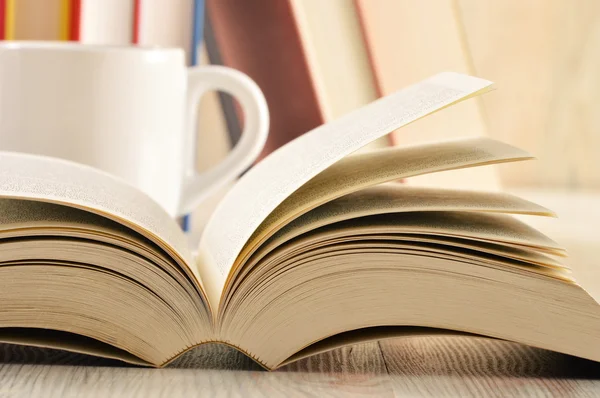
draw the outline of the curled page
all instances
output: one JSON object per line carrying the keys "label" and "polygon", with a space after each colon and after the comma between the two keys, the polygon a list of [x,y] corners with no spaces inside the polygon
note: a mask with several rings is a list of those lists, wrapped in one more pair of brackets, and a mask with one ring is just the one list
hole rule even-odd
{"label": "curled page", "polygon": [[212,307],[216,313],[224,287],[242,249],[253,233],[274,209],[295,191],[315,176],[350,153],[391,132],[420,118],[458,102],[490,90],[492,83],[486,80],[451,72],[444,72],[378,100],[330,123],[318,127],[275,151],[243,176],[223,200],[214,212],[205,229],[198,252],[197,263]]}
{"label": "curled page", "polygon": [[185,236],[178,226],[162,208],[148,196],[125,182],[107,173],[88,166],[61,159],[21,153],[0,152],[0,199],[21,199],[58,204],[81,209],[111,219],[140,233],[170,253],[202,294],[202,284],[197,270],[193,265],[192,255],[187,244]]}

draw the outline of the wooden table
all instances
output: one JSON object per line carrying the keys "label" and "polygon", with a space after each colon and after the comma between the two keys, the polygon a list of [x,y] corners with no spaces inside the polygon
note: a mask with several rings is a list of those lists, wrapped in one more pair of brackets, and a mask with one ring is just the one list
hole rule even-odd
{"label": "wooden table", "polygon": [[251,396],[345,396],[349,395],[398,396],[424,395],[429,396],[600,396],[600,363],[585,360],[513,343],[477,337],[436,335],[428,337],[407,337],[351,346],[303,360],[271,373],[262,370],[248,358],[228,347],[218,345],[202,346],[188,353],[167,369],[148,369],[126,366],[117,362],[46,349],[17,347],[8,345],[0,346],[4,360],[0,367],[0,397],[42,396],[47,397],[104,397],[109,396],[128,397]]}
{"label": "wooden table", "polygon": [[[594,362],[505,341],[462,335],[431,335],[399,338],[350,346],[299,361],[275,372],[266,372],[241,353],[221,345],[202,346],[181,357],[167,369],[150,369],[127,366],[118,362],[46,349],[0,345],[0,397],[42,396],[47,397],[92,397],[209,396],[345,396],[349,395],[404,396],[424,395],[429,396],[600,396],[600,363]],[[600,226],[600,195],[571,195],[529,192],[518,192],[523,196],[548,206],[563,216],[564,224],[538,225],[560,241],[570,238],[580,241],[597,237]],[[599,240],[587,242],[592,254],[600,249]]]}

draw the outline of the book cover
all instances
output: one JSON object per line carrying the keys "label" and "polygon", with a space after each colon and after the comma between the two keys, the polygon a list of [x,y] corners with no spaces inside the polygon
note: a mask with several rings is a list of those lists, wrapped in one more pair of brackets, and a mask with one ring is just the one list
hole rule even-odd
{"label": "book cover", "polygon": [[[355,0],[379,95],[384,96],[392,93],[409,83],[441,70],[451,70],[467,73],[474,73],[469,50],[465,39],[464,28],[454,0],[433,1],[429,0],[415,2],[410,0],[377,1]],[[409,145],[463,136],[488,136],[488,129],[480,98],[476,100],[459,104],[453,113],[440,113],[391,134],[393,145]],[[497,190],[501,183],[494,168],[485,168],[478,170],[469,170],[457,171],[445,176],[433,175],[410,179],[406,183],[430,186],[443,186],[450,187],[461,186],[472,189]]]}

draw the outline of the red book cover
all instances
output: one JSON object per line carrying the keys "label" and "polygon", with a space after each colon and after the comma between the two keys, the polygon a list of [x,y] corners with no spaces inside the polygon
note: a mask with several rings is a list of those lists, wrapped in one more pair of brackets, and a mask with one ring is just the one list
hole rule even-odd
{"label": "red book cover", "polygon": [[4,40],[5,38],[6,22],[6,0],[0,0],[0,40]]}
{"label": "red book cover", "polygon": [[135,44],[139,44],[139,33],[140,27],[141,5],[141,0],[134,0],[133,22],[132,37],[132,43]]}
{"label": "red book cover", "polygon": [[70,0],[70,10],[69,33],[69,40],[74,41],[80,41],[81,13],[81,0]]}
{"label": "red book cover", "polygon": [[289,1],[256,0],[252,1],[226,0],[207,0],[207,12],[218,48],[222,64],[244,72],[256,81],[266,97],[271,117],[269,137],[261,158],[293,139],[325,122],[318,104],[316,92],[310,73],[291,5]]}

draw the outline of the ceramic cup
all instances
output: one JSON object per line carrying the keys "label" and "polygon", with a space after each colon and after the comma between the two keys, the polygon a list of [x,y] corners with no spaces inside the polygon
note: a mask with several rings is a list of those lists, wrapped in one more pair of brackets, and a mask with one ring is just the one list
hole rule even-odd
{"label": "ceramic cup", "polygon": [[[191,212],[212,191],[234,179],[255,161],[266,141],[269,120],[267,106],[261,91],[249,77],[232,69],[218,66],[186,67],[182,49],[97,46],[57,42],[0,42],[0,150],[34,153],[67,159],[96,167],[120,177],[149,195],[174,217]],[[201,174],[195,171],[195,143],[198,102],[203,94],[213,90],[229,93],[239,102],[244,113],[244,129],[239,142],[221,163]]]}

